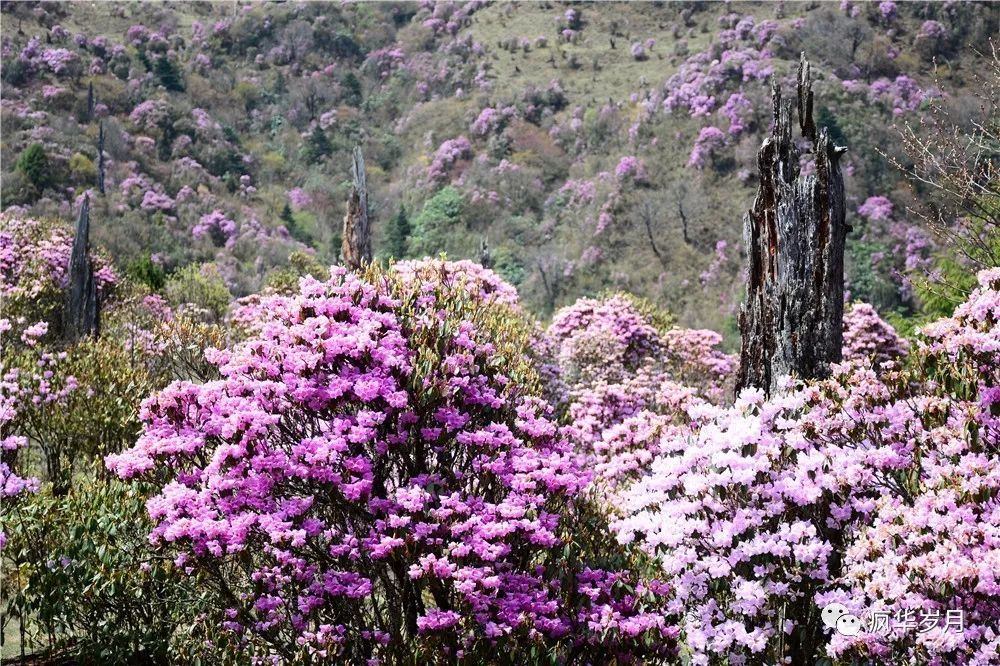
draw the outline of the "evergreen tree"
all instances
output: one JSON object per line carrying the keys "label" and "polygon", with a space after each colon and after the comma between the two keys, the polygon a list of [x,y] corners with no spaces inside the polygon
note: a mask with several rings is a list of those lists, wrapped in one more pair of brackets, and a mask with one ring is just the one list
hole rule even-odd
{"label": "evergreen tree", "polygon": [[161,84],[169,91],[183,92],[185,88],[181,72],[177,64],[165,57],[157,59],[154,67],[155,73]]}
{"label": "evergreen tree", "polygon": [[17,170],[23,173],[39,193],[51,184],[52,174],[48,158],[44,148],[41,144],[36,143],[29,146],[21,153],[16,164]]}
{"label": "evergreen tree", "polygon": [[289,204],[286,202],[280,214],[279,218],[292,238],[306,245],[310,245],[312,241],[311,235],[301,227],[294,217],[293,212]]}
{"label": "evergreen tree", "polygon": [[153,262],[150,255],[146,254],[136,258],[127,264],[125,270],[126,274],[134,279],[138,282],[148,286],[154,291],[158,291],[163,288],[166,282],[166,275],[162,267]]}
{"label": "evergreen tree", "polygon": [[843,130],[828,107],[822,105],[818,110],[816,116],[816,123],[819,128],[826,127],[835,145],[842,146],[849,145]]}
{"label": "evergreen tree", "polygon": [[455,233],[456,227],[461,224],[465,206],[463,193],[454,186],[447,186],[439,191],[430,199],[426,201],[422,209],[414,218],[412,233],[408,246],[411,253],[417,256],[434,256],[441,252],[458,255],[462,250]]}
{"label": "evergreen tree", "polygon": [[140,48],[138,51],[137,56],[140,62],[142,63],[146,70],[148,72],[153,70],[153,65],[150,60],[144,48]]}
{"label": "evergreen tree", "polygon": [[282,72],[279,70],[274,80],[272,88],[272,93],[276,96],[284,96],[288,91],[286,80]]}
{"label": "evergreen tree", "polygon": [[157,142],[158,158],[163,161],[168,161],[171,157],[173,143],[176,137],[176,132],[172,124],[168,123],[161,124],[161,132]]}
{"label": "evergreen tree", "polygon": [[292,228],[296,224],[289,203],[286,202],[280,214],[279,218],[290,232]]}
{"label": "evergreen tree", "polygon": [[354,106],[360,106],[362,99],[362,88],[359,80],[353,72],[348,72],[343,78],[341,82],[343,93],[344,102],[349,105]]}
{"label": "evergreen tree", "polygon": [[401,206],[396,216],[394,216],[390,222],[387,232],[387,255],[397,259],[404,259],[407,255],[407,244],[412,228],[407,215],[405,207]]}
{"label": "evergreen tree", "polygon": [[307,161],[312,162],[320,162],[332,152],[332,146],[326,134],[319,125],[316,125],[307,140],[304,149],[304,154]]}

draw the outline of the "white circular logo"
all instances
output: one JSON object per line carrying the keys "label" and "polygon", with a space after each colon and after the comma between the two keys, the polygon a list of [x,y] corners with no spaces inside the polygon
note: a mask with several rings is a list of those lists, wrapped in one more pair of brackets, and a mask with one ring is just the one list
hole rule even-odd
{"label": "white circular logo", "polygon": [[843,616],[847,615],[848,611],[847,607],[839,603],[832,603],[824,607],[821,613],[821,617],[824,624],[831,629],[836,629],[838,620]]}
{"label": "white circular logo", "polygon": [[841,635],[850,636],[857,636],[861,631],[861,620],[856,616],[849,614],[844,614],[836,621],[836,629]]}

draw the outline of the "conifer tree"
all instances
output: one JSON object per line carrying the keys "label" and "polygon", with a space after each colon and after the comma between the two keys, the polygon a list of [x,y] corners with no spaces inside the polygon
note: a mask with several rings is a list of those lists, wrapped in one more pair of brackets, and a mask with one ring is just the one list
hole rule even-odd
{"label": "conifer tree", "polygon": [[406,211],[405,206],[401,206],[396,215],[391,219],[387,232],[387,241],[386,254],[396,259],[404,259],[407,255],[407,244],[412,228]]}

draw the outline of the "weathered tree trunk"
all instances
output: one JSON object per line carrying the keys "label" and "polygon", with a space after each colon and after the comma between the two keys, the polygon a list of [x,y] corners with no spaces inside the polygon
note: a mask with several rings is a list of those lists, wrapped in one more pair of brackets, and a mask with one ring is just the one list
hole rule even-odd
{"label": "weathered tree trunk", "polygon": [[479,263],[486,268],[493,268],[493,260],[489,248],[487,238],[484,236],[481,240],[479,258]]}
{"label": "weathered tree trunk", "polygon": [[88,335],[97,335],[99,331],[99,316],[98,297],[95,276],[89,253],[89,219],[90,207],[89,196],[85,194],[76,227],[76,233],[69,266],[69,288],[64,316],[64,334],[68,341],[74,342]]}
{"label": "weathered tree trunk", "polygon": [[797,110],[801,135],[813,143],[814,173],[805,177],[799,174],[799,152],[792,138],[792,101],[783,101],[777,82],[771,87],[774,123],[771,135],[764,140],[758,154],[759,188],[752,208],[744,218],[744,240],[748,257],[746,298],[740,316],[742,344],[737,391],[747,387],[759,387],[769,395],[777,391],[779,379],[788,374],[807,379],[828,375],[831,363],[841,360],[844,287],[843,264],[846,233],[844,187],[838,161],[847,148],[834,146],[825,127],[817,131],[812,115],[813,103],[809,64],[803,53],[800,63],[797,88]]}
{"label": "weathered tree trunk", "polygon": [[94,93],[93,82],[91,82],[88,87],[87,108],[87,120],[89,121],[93,120],[95,108],[95,98]]}
{"label": "weathered tree trunk", "polygon": [[372,261],[371,232],[368,205],[368,196],[364,162],[360,147],[354,147],[352,167],[353,183],[347,206],[347,212],[345,216],[342,240],[342,253],[345,264],[350,268],[355,270]]}
{"label": "weathered tree trunk", "polygon": [[104,145],[104,139],[103,120],[99,126],[98,149],[98,187],[99,191],[103,196],[105,193],[105,168]]}

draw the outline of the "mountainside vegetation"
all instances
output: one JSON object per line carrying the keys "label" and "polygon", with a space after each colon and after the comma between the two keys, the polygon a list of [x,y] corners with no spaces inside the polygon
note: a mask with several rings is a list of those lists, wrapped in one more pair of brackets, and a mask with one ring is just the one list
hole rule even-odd
{"label": "mountainside vegetation", "polygon": [[[94,198],[94,235],[123,265],[153,262],[169,275],[190,263],[212,263],[233,296],[251,294],[296,250],[312,251],[322,264],[337,261],[354,144],[367,155],[376,256],[476,258],[486,240],[495,269],[518,287],[527,306],[544,316],[581,296],[623,288],[670,307],[683,323],[721,329],[734,342],[741,220],[755,189],[754,151],[770,120],[769,81],[791,81],[800,51],[808,49],[817,83],[818,119],[849,152],[844,162],[849,208],[848,280],[851,296],[907,316],[919,309],[909,274],[925,267],[938,242],[911,209],[921,205],[891,161],[907,162],[898,133],[938,104],[962,126],[983,118],[977,87],[999,19],[996,3],[617,3],[472,3],[117,3],[112,6],[21,2],[4,4],[3,206],[70,219],[83,192],[96,188],[97,130],[103,123],[106,195]],[[408,229],[395,225],[403,208],[412,222]]]}
{"label": "mountainside vegetation", "polygon": [[25,665],[625,665],[886,664],[988,666],[1000,663],[1000,57],[998,2],[422,2],[0,2],[0,661]]}

